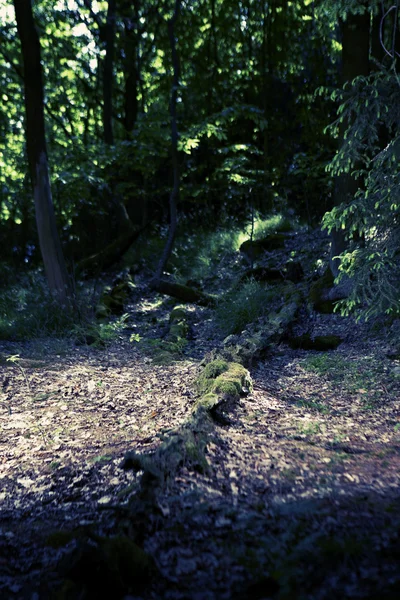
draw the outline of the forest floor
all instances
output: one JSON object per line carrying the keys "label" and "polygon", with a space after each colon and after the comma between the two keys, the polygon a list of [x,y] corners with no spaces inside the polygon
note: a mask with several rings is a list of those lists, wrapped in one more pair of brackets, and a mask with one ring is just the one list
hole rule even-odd
{"label": "forest floor", "polygon": [[[208,468],[201,474],[183,467],[157,500],[159,512],[143,522],[143,547],[154,559],[158,571],[146,586],[122,594],[127,600],[164,598],[174,600],[375,598],[380,600],[400,597],[400,362],[388,357],[387,331],[374,331],[345,317],[312,314],[307,327],[315,333],[338,333],[345,340],[334,352],[292,350],[282,342],[249,368],[255,389],[241,399],[228,424],[216,424],[214,440],[207,445]],[[120,467],[127,450],[151,454],[165,436],[189,417],[197,398],[194,382],[201,369],[200,362],[209,351],[220,346],[223,337],[215,326],[211,308],[190,307],[191,340],[181,357],[170,365],[158,365],[140,345],[129,340],[131,332],[121,332],[118,339],[100,349],[47,339],[20,343],[0,342],[0,593],[1,599],[73,598],[67,591],[57,594],[65,562],[76,540],[54,543],[54,532],[93,529],[100,535],[112,536],[121,520],[121,512],[137,489],[138,474]],[[129,307],[138,335],[155,337],[168,320],[168,306],[156,300],[156,295],[143,290],[143,296]],[[93,592],[79,598],[105,597]]]}

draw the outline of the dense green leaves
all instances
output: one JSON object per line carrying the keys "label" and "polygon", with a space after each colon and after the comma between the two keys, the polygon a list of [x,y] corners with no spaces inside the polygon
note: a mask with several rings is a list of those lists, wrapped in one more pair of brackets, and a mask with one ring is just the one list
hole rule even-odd
{"label": "dense green leaves", "polygon": [[[353,0],[322,1],[197,0],[183,3],[175,35],[181,64],[177,96],[178,151],[181,182],[179,210],[189,216],[231,214],[242,218],[253,209],[262,210],[288,205],[314,224],[331,208],[335,178],[342,175],[356,176],[360,182],[358,195],[328,213],[323,221],[328,231],[343,227],[351,243],[342,263],[342,272],[353,276],[357,284],[346,308],[367,304],[367,311],[396,310],[398,193],[399,184],[396,166],[399,150],[398,78],[396,73],[395,14],[389,2]],[[41,41],[45,86],[45,112],[53,194],[61,236],[68,259],[75,262],[112,242],[121,230],[121,207],[134,225],[166,222],[172,181],[169,101],[172,81],[172,61],[167,25],[175,3],[164,0],[118,0],[113,20],[112,109],[113,145],[104,144],[104,117],[106,74],[108,1],[89,0],[35,1],[34,13]],[[3,26],[0,33],[0,231],[7,241],[3,259],[37,260],[35,222],[26,162],[24,128],[23,70],[13,11],[8,1],[0,0],[0,15]],[[371,70],[339,88],[341,41],[339,22],[367,12],[371,15]],[[366,240],[364,246],[353,243],[354,233]]]}

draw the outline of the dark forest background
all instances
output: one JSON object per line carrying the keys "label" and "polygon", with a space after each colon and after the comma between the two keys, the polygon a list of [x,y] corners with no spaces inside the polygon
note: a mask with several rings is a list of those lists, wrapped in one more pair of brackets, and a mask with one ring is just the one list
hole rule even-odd
{"label": "dark forest background", "polygon": [[[397,71],[400,46],[397,3],[348,0],[327,1],[183,0],[36,1],[0,2],[0,216],[3,335],[9,335],[13,314],[31,302],[26,290],[41,287],[42,264],[55,302],[68,306],[85,277],[99,277],[124,257],[123,266],[148,269],[153,287],[158,287],[167,270],[176,282],[186,282],[205,249],[213,244],[210,233],[228,236],[239,230],[253,236],[255,226],[269,218],[287,218],[297,227],[324,227],[331,237],[330,269],[334,277],[351,283],[341,307],[344,312],[356,310],[363,317],[399,313],[399,182],[398,159],[400,82]],[[173,267],[177,247],[191,252],[181,253],[181,267]],[[151,248],[137,256],[152,239]]]}

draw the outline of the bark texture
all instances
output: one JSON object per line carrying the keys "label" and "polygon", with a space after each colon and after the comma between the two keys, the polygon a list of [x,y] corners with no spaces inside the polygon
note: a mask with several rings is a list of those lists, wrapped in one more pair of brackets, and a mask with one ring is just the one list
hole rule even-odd
{"label": "bark texture", "polygon": [[169,204],[170,212],[170,224],[168,236],[161,258],[152,282],[152,286],[156,287],[161,278],[166,265],[170,257],[175,239],[177,227],[177,205],[179,194],[180,176],[178,158],[178,133],[176,108],[180,74],[180,70],[179,59],[176,45],[175,26],[179,15],[181,0],[176,0],[173,15],[168,23],[168,32],[172,56],[173,74],[173,81],[171,93],[170,107],[171,121],[171,149],[173,176],[173,187],[171,191]]}
{"label": "bark texture", "polygon": [[114,141],[112,117],[112,112],[113,80],[114,58],[115,32],[116,6],[116,0],[109,0],[108,5],[107,18],[105,28],[105,39],[106,51],[103,68],[103,116],[104,142],[108,145],[113,145]]}
{"label": "bark texture", "polygon": [[34,195],[36,219],[40,248],[50,289],[61,303],[67,303],[71,295],[70,285],[59,238],[57,231],[50,184],[45,133],[43,83],[40,44],[39,38],[35,25],[30,0],[14,0],[14,5],[23,59],[26,121],[25,120],[27,152],[30,174]]}

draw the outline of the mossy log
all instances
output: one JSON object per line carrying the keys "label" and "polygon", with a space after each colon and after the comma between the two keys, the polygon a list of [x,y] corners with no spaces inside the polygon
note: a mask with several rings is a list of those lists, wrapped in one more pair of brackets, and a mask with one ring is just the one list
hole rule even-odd
{"label": "mossy log", "polygon": [[231,408],[239,400],[240,396],[247,394],[252,390],[252,382],[248,370],[242,365],[238,363],[226,361],[220,358],[216,358],[205,366],[204,370],[199,376],[196,382],[196,385],[201,395],[198,401],[198,405],[206,408],[214,419],[216,415],[220,421],[221,417],[227,419],[224,414],[225,410]]}
{"label": "mossy log", "polygon": [[168,433],[156,451],[152,455],[139,454],[132,450],[126,454],[121,467],[143,473],[140,482],[140,491],[132,499],[129,509],[133,519],[137,520],[141,514],[148,515],[153,510],[157,511],[157,496],[179,472],[183,468],[202,473],[207,472],[209,468],[206,453],[208,443],[217,441],[218,435],[213,423],[228,424],[228,420],[225,416],[225,410],[232,409],[240,396],[249,392],[253,388],[249,372],[242,365],[228,362],[219,358],[206,365],[196,382],[199,398],[188,419],[183,425]]}
{"label": "mossy log", "polygon": [[216,304],[216,298],[197,289],[160,279],[161,280],[152,280],[151,285],[152,289],[162,294],[165,294],[175,298],[182,302],[197,304],[201,306],[205,306],[214,307]]}
{"label": "mossy log", "polygon": [[249,326],[238,335],[230,335],[224,341],[224,347],[222,353],[223,357],[229,360],[237,362],[247,366],[251,365],[253,361],[265,356],[273,344],[277,344],[286,337],[294,322],[296,321],[299,309],[303,301],[303,297],[301,293],[294,284],[286,284],[280,291],[280,297],[282,300],[282,304],[280,308],[276,305],[277,310],[272,310],[255,324]]}

